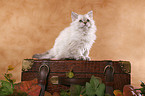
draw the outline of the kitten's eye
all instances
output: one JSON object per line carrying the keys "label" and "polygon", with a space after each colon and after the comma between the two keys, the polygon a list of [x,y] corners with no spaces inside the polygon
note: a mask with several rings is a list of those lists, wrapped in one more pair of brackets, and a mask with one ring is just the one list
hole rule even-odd
{"label": "kitten's eye", "polygon": [[91,20],[87,19],[87,23],[88,22]]}
{"label": "kitten's eye", "polygon": [[84,22],[81,20],[79,20],[79,22]]}

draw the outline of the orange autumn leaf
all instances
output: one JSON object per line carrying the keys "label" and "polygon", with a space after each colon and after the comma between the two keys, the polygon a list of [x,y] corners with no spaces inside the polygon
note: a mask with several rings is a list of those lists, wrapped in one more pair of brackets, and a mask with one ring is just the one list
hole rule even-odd
{"label": "orange autumn leaf", "polygon": [[36,79],[29,81],[23,81],[14,87],[16,88],[16,89],[27,93],[28,95],[33,96],[39,96],[41,88],[37,83],[38,83],[38,80]]}
{"label": "orange autumn leaf", "polygon": [[59,96],[61,95],[57,92],[55,92],[54,91],[53,96]]}
{"label": "orange autumn leaf", "polygon": [[123,93],[119,90],[114,90],[113,92],[115,96],[123,96]]}
{"label": "orange autumn leaf", "polygon": [[[41,87],[39,85],[35,85],[33,86],[32,86],[30,90],[28,92],[29,95],[32,96],[39,96]],[[36,95],[37,94],[39,95]]]}
{"label": "orange autumn leaf", "polygon": [[54,96],[49,92],[45,91],[45,92],[44,96]]}

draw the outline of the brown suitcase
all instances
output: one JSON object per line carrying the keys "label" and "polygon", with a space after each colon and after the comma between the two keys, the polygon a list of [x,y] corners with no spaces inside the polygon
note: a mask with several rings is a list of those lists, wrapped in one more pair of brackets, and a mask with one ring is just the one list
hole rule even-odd
{"label": "brown suitcase", "polygon": [[[113,90],[116,89],[123,90],[123,86],[126,85],[130,84],[130,78],[131,66],[130,62],[126,61],[85,61],[67,60],[44,60],[26,59],[23,61],[22,74],[22,81],[33,80],[31,79],[37,78],[39,79],[39,83],[42,87],[42,91],[44,91],[46,90],[51,93],[56,92],[60,92],[61,89],[68,89],[70,84],[77,84],[84,85],[89,79],[93,75],[101,78],[103,82],[106,86],[106,93],[111,93],[109,94],[113,95]],[[66,72],[69,72],[72,67],[72,69],[75,75],[75,77],[71,79],[67,78],[66,77]],[[41,92],[41,96],[45,95]]]}

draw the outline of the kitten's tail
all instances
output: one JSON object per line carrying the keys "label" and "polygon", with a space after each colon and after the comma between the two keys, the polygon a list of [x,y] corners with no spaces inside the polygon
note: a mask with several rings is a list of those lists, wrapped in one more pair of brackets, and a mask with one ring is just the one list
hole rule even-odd
{"label": "kitten's tail", "polygon": [[[32,58],[43,59],[43,56],[45,59],[45,56],[49,55],[49,51],[39,54],[34,54],[32,57]],[[48,57],[47,59],[49,59]]]}

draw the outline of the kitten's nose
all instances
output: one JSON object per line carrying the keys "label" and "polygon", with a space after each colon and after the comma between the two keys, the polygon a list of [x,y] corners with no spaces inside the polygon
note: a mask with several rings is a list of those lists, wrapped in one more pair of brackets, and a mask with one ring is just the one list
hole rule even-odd
{"label": "kitten's nose", "polygon": [[87,22],[84,22],[85,26]]}

